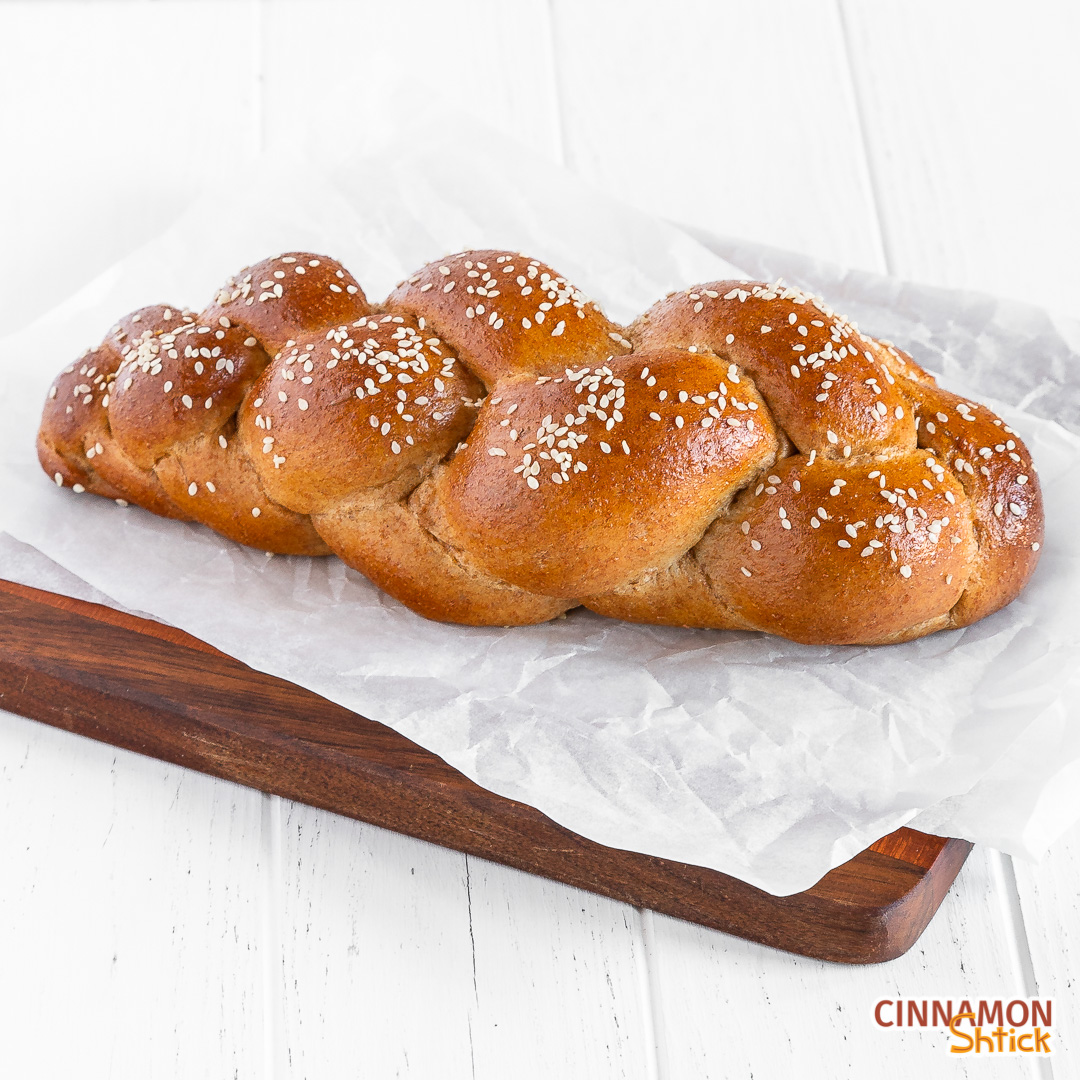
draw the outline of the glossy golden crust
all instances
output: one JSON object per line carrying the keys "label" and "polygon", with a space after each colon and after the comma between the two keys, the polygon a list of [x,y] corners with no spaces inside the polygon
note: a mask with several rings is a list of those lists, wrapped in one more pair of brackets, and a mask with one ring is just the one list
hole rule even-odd
{"label": "glossy golden crust", "polygon": [[304,514],[328,511],[347,497],[389,483],[409,467],[427,471],[467,436],[477,411],[471,402],[483,396],[483,387],[442,340],[420,330],[411,316],[389,315],[371,316],[299,339],[296,344],[283,350],[261,375],[239,415],[239,430],[265,490],[274,498]]}
{"label": "glossy golden crust", "polygon": [[914,451],[855,462],[797,455],[783,459],[716,522],[696,552],[699,563],[738,616],[749,625],[801,642],[868,643],[890,640],[904,630],[950,611],[965,591],[976,548],[970,509],[959,483],[948,474],[938,475],[926,464],[927,454]]}
{"label": "glossy golden crust", "polygon": [[204,321],[216,326],[222,316],[247,330],[269,355],[274,355],[290,341],[333,325],[352,322],[372,312],[358,283],[335,259],[303,252],[290,252],[243,269],[220,289],[213,304],[202,314]]}
{"label": "glossy golden crust", "polygon": [[486,401],[467,443],[442,474],[438,492],[453,546],[468,551],[493,576],[540,594],[570,598],[604,592],[672,561],[694,545],[721,508],[778,450],[771,419],[751,385],[729,385],[727,367],[716,360],[671,349],[616,357],[591,370],[508,380]]}
{"label": "glossy golden crust", "polygon": [[563,366],[579,367],[603,364],[610,357],[630,350],[623,328],[612,322],[576,288],[544,263],[514,253],[487,250],[463,252],[429,264],[395,289],[388,298],[386,308],[400,309],[421,318],[444,339],[453,343],[464,363],[491,389],[500,381],[518,374],[543,372]]}
{"label": "glossy golden crust", "polygon": [[1001,607],[1019,593],[1036,564],[1044,527],[1038,482],[1021,439],[987,409],[943,391],[902,349],[866,336],[817,298],[779,284],[717,281],[669,295],[627,328],[619,327],[551,267],[517,253],[473,250],[430,263],[374,309],[345,268],[324,256],[293,252],[242,271],[200,316],[161,306],[134,312],[57,380],[47,401],[37,445],[43,466],[56,483],[199,521],[240,543],[297,555],[334,553],[412,609],[430,618],[475,625],[516,625],[546,621],[579,604],[608,616],[659,624],[767,631],[806,643],[889,643],[968,623]]}

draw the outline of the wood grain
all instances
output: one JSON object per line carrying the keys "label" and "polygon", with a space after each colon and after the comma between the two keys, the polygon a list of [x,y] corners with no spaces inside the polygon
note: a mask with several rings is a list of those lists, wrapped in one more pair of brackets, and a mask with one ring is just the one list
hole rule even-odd
{"label": "wood grain", "polygon": [[848,963],[874,963],[902,955],[925,928],[971,848],[968,843],[901,830],[832,871],[807,892],[779,898],[715,871],[597,845],[555,824],[536,809],[481,789],[437,757],[393,731],[280,679],[255,671],[222,654],[195,646],[168,628],[72,599],[60,602],[24,586],[0,583],[0,706],[62,728],[608,896],[797,953]]}

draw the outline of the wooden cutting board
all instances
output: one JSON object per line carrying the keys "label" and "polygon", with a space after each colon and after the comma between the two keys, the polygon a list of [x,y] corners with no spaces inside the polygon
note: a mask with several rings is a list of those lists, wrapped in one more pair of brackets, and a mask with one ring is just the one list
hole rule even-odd
{"label": "wooden cutting board", "polygon": [[806,892],[780,898],[713,870],[603,846],[564,829],[534,808],[487,791],[400,734],[281,679],[254,670],[181,631],[96,605],[0,580],[0,708],[89,737],[305,803],[795,953],[843,963],[876,963],[902,955],[924,931],[971,849],[969,842],[899,829],[833,871]]}

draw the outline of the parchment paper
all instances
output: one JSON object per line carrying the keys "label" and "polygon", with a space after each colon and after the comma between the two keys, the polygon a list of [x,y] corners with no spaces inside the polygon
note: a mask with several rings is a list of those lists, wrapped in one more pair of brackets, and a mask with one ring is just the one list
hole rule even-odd
{"label": "parchment paper", "polygon": [[[251,665],[293,681],[399,730],[499,794],[532,804],[562,824],[601,843],[715,868],[779,895],[797,891],[903,823],[1034,857],[1080,817],[1080,511],[1076,497],[1080,450],[1080,330],[1035,308],[842,271],[777,251],[704,237],[623,207],[512,146],[463,152],[428,140],[424,149],[402,151],[323,176],[257,161],[246,174],[221,178],[168,232],[141,248],[24,332],[0,341],[0,415],[9,418],[0,461],[0,575],[113,603],[180,626]],[[1019,601],[972,627],[889,648],[806,647],[763,635],[634,626],[580,611],[543,626],[508,629],[446,627],[415,616],[334,559],[272,557],[239,547],[195,525],[172,522],[50,484],[35,461],[33,445],[42,402],[52,377],[130,308],[157,301],[199,308],[238,267],[289,247],[340,257],[375,300],[427,260],[464,247],[519,248],[549,261],[618,319],[629,320],[670,289],[717,277],[785,275],[856,317],[868,332],[894,338],[954,389],[993,406],[1022,434],[1034,456],[1047,502],[1047,537],[1038,571]]]}

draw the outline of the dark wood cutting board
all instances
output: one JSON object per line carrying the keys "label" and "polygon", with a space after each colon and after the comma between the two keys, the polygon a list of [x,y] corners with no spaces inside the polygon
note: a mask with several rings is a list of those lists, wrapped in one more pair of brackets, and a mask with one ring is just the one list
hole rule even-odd
{"label": "dark wood cutting board", "polygon": [[490,793],[400,734],[285,681],[254,670],[181,631],[99,606],[0,580],[0,708],[83,735],[664,913],[795,953],[843,963],[874,963],[901,956],[918,938],[938,908],[972,845],[901,828],[834,870],[806,892],[779,898],[713,870],[602,846],[564,829],[534,808]]}

